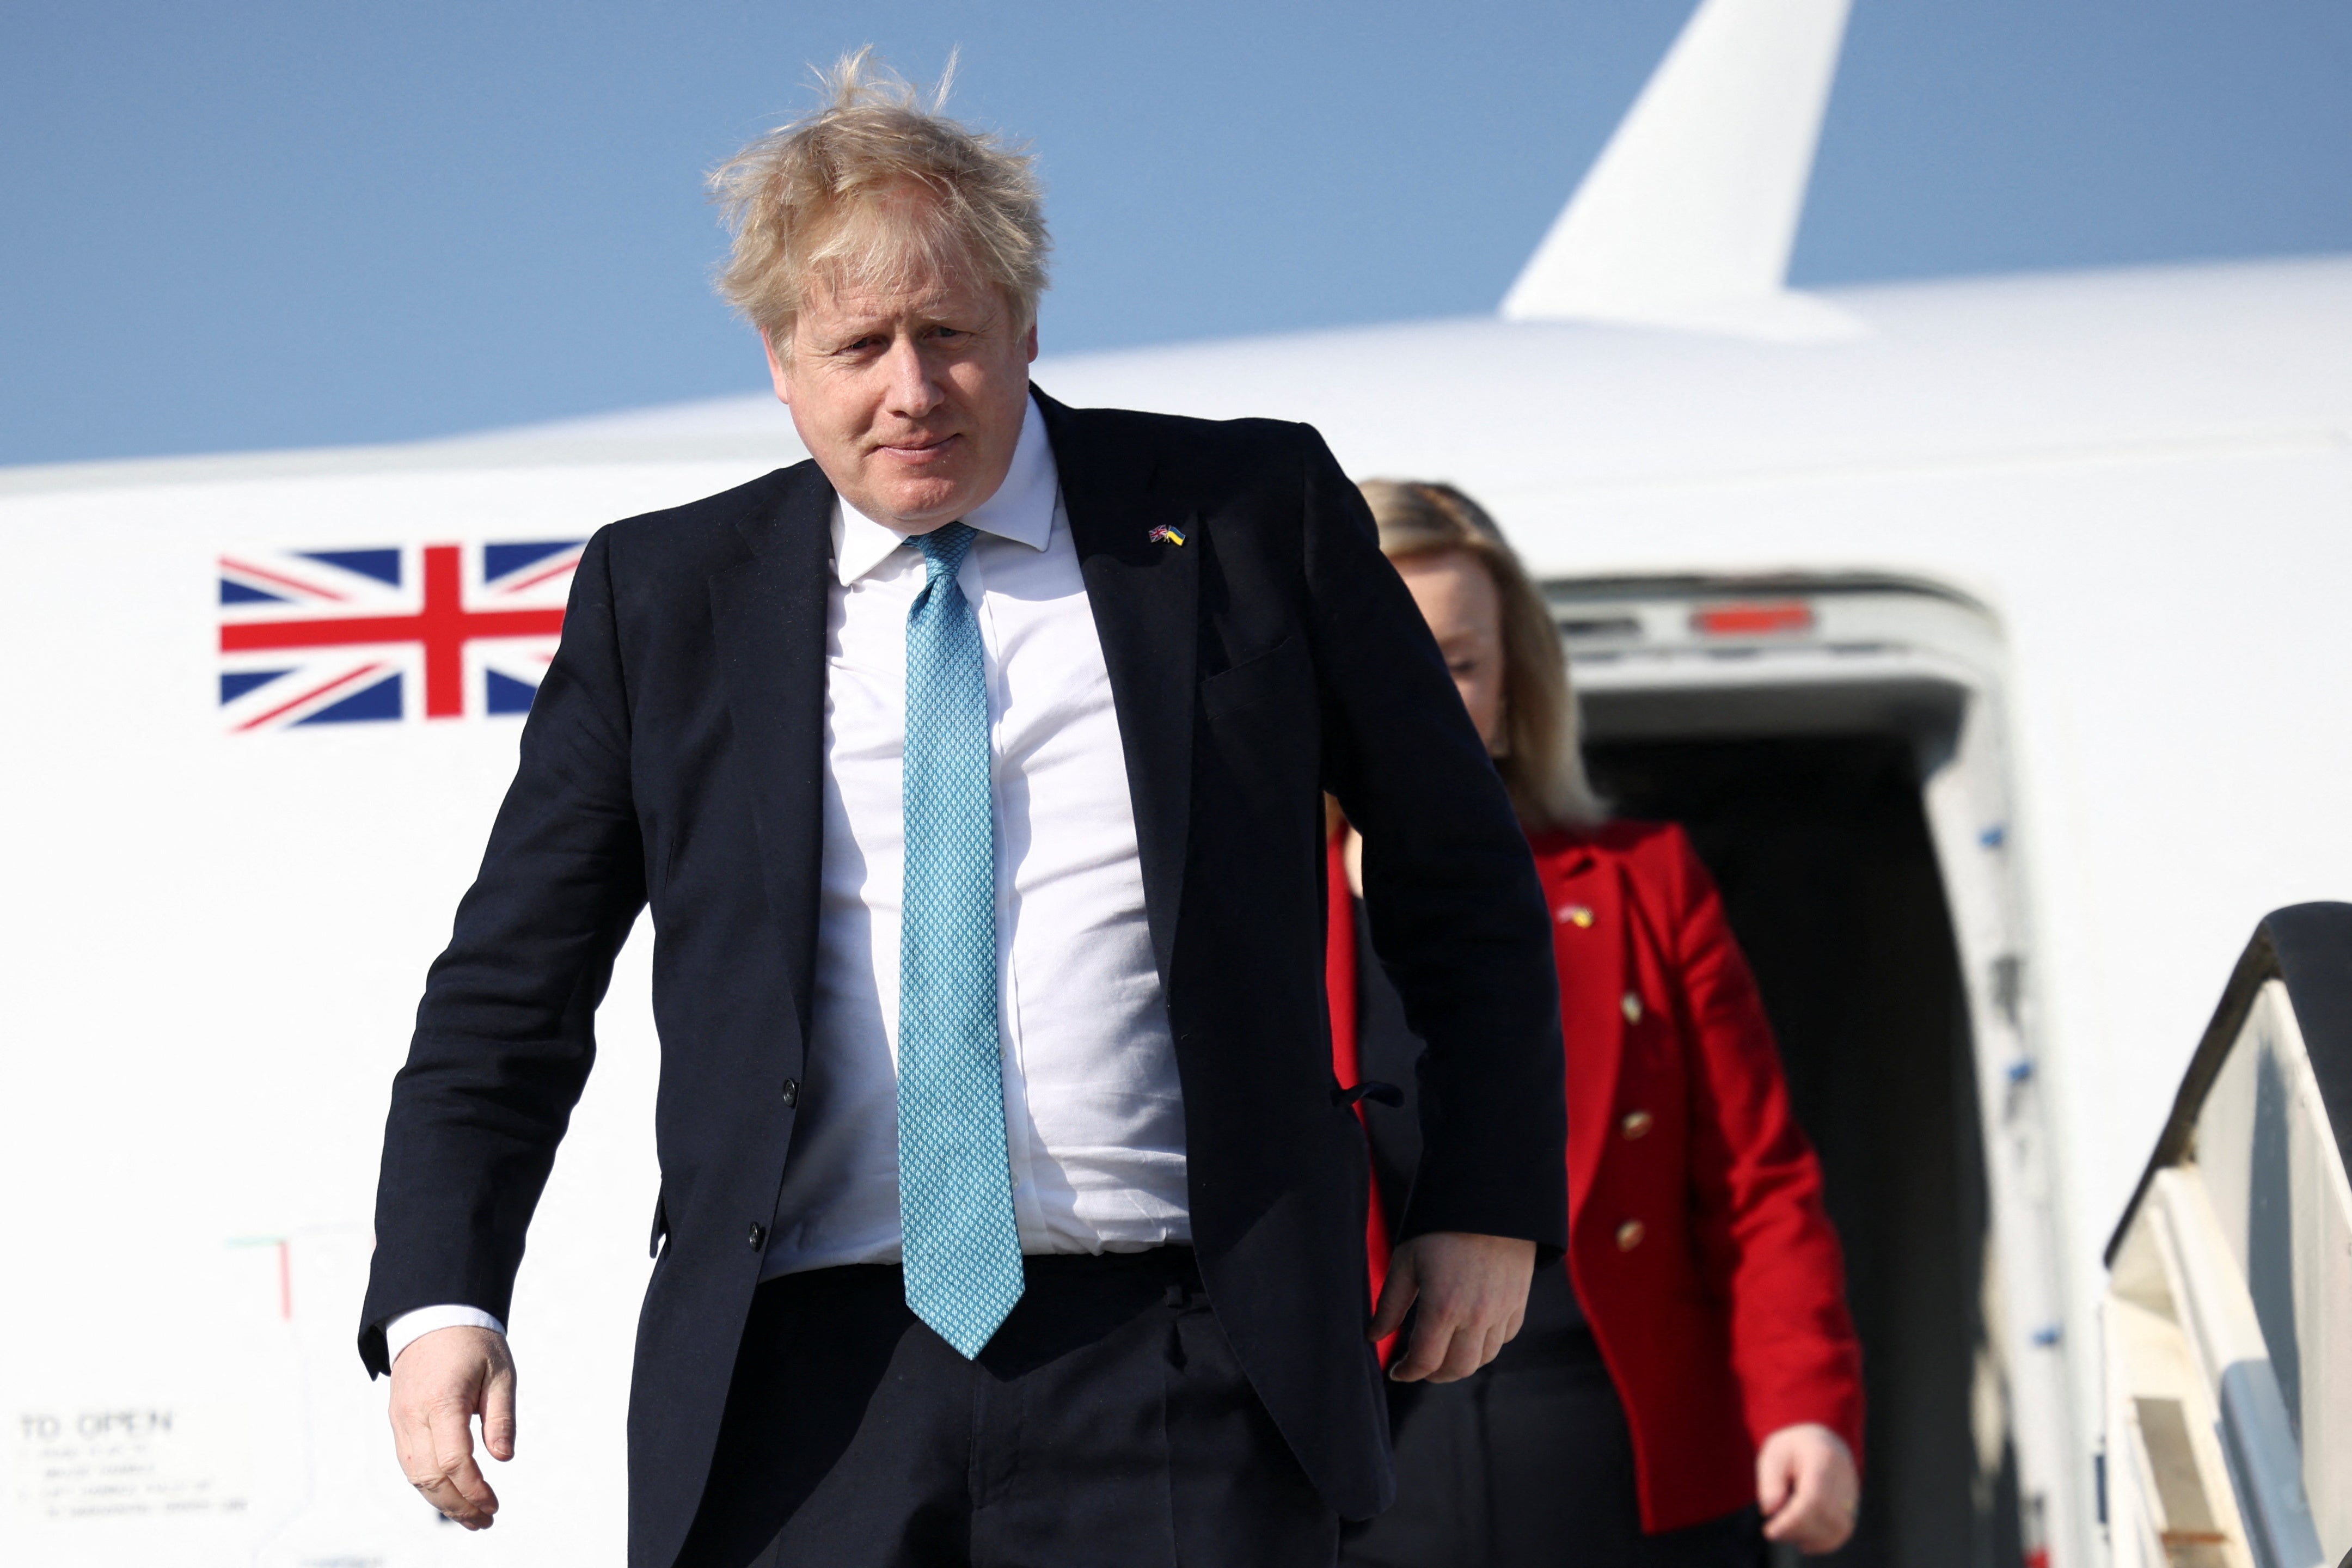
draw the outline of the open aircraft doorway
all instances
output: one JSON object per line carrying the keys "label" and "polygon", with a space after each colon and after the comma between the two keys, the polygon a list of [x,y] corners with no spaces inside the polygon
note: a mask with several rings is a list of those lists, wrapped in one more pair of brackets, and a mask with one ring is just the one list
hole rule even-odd
{"label": "open aircraft doorway", "polygon": [[1572,658],[1594,781],[1621,816],[1680,821],[1717,878],[1780,1037],[1795,1110],[1820,1152],[1864,1349],[1869,1407],[1864,1507],[1856,1538],[1838,1560],[1890,1568],[2007,1568],[2045,1561],[2050,1515],[2076,1501],[2063,1272],[2031,1014],[2024,894],[2015,870],[2002,706],[2003,640],[1991,613],[1962,594],[1930,584],[1883,577],[1574,579],[1544,584]]}

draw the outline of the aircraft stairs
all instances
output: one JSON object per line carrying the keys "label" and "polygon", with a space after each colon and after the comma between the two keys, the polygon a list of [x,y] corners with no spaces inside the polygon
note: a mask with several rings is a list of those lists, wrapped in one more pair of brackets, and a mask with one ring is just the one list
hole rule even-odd
{"label": "aircraft stairs", "polygon": [[2105,1256],[2110,1276],[2102,1310],[2105,1396],[2101,1508],[2116,1568],[2352,1568],[2352,903],[2308,903],[2278,910],[2263,921],[2240,961],[2187,1073],[2168,1124]]}

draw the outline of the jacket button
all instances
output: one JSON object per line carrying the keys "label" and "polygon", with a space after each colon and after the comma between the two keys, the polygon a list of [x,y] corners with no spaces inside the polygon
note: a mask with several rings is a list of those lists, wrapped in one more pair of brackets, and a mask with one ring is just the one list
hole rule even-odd
{"label": "jacket button", "polygon": [[750,1224],[748,1231],[748,1245],[754,1252],[762,1248],[766,1237],[765,1227],[760,1223],[754,1222]]}
{"label": "jacket button", "polygon": [[1636,1110],[1626,1114],[1622,1120],[1621,1126],[1623,1137],[1630,1141],[1643,1138],[1653,1127],[1655,1121],[1651,1112],[1642,1110]]}
{"label": "jacket button", "polygon": [[1638,994],[1629,992],[1623,994],[1621,1005],[1623,1016],[1629,1025],[1640,1022],[1643,1013],[1643,1005]]}
{"label": "jacket button", "polygon": [[1645,1235],[1645,1226],[1637,1219],[1629,1219],[1619,1226],[1615,1232],[1615,1240],[1619,1250],[1629,1252],[1640,1245]]}
{"label": "jacket button", "polygon": [[788,1108],[796,1107],[800,1089],[798,1079],[788,1078],[782,1081],[781,1089],[781,1098],[784,1106]]}

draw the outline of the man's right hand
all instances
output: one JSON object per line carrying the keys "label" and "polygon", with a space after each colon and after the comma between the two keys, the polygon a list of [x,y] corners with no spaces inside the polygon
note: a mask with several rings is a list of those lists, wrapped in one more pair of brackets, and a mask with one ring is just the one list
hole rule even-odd
{"label": "man's right hand", "polygon": [[392,1369],[389,1415],[400,1463],[410,1483],[444,1515],[469,1530],[488,1529],[500,1504],[475,1459],[471,1429],[473,1417],[480,1417],[485,1448],[501,1463],[514,1454],[516,1373],[505,1336],[485,1328],[456,1325],[424,1334],[404,1348]]}

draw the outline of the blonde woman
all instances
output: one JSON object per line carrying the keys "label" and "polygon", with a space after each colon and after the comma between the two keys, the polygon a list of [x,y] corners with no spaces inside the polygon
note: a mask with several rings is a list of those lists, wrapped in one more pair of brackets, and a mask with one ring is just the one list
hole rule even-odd
{"label": "blonde woman", "polygon": [[[1527,830],[1552,913],[1567,1062],[1570,1243],[1565,1264],[1538,1268],[1523,1330],[1482,1374],[1458,1384],[1391,1384],[1400,1499],[1389,1514],[1351,1531],[1343,1561],[1364,1567],[1753,1563],[1765,1537],[1818,1553],[1844,1543],[1858,1503],[1862,1404],[1858,1347],[1843,1299],[1841,1252],[1822,1205],[1818,1163],[1790,1113],[1772,1033],[1712,881],[1677,826],[1610,820],[1585,777],[1564,654],[1543,601],[1491,519],[1461,491],[1439,484],[1374,481],[1362,485],[1388,554],[1431,626]],[[1420,1048],[1350,892],[1360,844],[1349,830],[1333,838],[1329,990],[1340,1079],[1412,1084]],[[1380,1210],[1399,1213],[1418,1156],[1415,1115],[1370,1111]]]}

